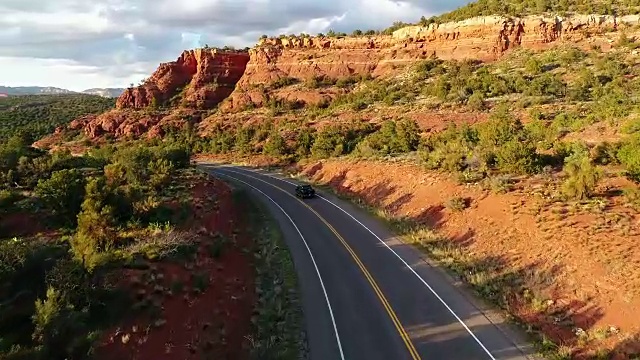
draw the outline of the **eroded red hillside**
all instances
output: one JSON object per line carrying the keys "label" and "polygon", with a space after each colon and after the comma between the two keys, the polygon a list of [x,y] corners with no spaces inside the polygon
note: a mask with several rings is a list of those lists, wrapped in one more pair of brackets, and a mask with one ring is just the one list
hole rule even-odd
{"label": "eroded red hillside", "polygon": [[242,52],[227,52],[216,49],[196,49],[185,51],[176,61],[161,64],[151,77],[138,87],[126,89],[118,99],[116,105],[117,109],[140,109],[165,105],[176,105],[191,108],[212,108],[228,96],[242,76],[249,58],[249,54]]}
{"label": "eroded red hillside", "polygon": [[552,48],[567,42],[586,49],[597,45],[604,50],[611,48],[611,38],[605,35],[638,23],[638,16],[619,17],[603,15],[575,15],[567,18],[534,16],[518,19],[494,16],[472,18],[464,21],[424,26],[410,26],[397,30],[391,35],[329,38],[321,37],[293,37],[262,39],[250,52],[250,60],[244,75],[231,96],[222,104],[222,109],[231,112],[264,105],[272,98],[300,103],[304,105],[316,105],[330,100],[342,91],[335,88],[308,89],[303,86],[281,88],[274,86],[280,79],[289,78],[302,82],[313,77],[319,78],[342,79],[355,75],[360,76],[384,77],[398,74],[407,66],[424,59],[434,57],[447,60],[473,59],[487,62],[496,60],[512,49],[520,47],[536,50]]}

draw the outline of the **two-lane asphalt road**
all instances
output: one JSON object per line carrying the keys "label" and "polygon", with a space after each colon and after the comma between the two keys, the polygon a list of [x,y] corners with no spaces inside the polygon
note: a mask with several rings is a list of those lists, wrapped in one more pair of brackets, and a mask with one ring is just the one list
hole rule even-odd
{"label": "two-lane asphalt road", "polygon": [[492,322],[443,274],[426,263],[417,250],[398,241],[382,223],[355,207],[328,194],[319,192],[319,196],[302,201],[294,196],[295,181],[244,168],[200,164],[201,168],[215,176],[247,188],[266,203],[282,230],[293,257],[300,284],[311,358],[320,360],[339,359],[399,359],[528,359],[519,336]]}

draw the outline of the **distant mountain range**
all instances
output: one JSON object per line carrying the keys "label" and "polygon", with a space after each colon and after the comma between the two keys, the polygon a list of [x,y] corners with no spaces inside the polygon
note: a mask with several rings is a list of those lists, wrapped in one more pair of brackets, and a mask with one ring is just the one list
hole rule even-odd
{"label": "distant mountain range", "polygon": [[82,93],[83,94],[96,95],[104,97],[118,97],[126,89],[120,88],[94,88],[85,90],[81,92],[77,92],[65,89],[53,87],[10,87],[0,86],[0,97],[2,94],[15,96],[18,95],[43,95],[66,94]]}

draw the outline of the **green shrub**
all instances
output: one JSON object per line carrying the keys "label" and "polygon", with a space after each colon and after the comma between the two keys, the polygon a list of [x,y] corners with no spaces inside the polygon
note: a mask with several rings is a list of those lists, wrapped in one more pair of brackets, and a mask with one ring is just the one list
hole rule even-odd
{"label": "green shrub", "polygon": [[540,171],[541,168],[539,158],[535,146],[528,142],[519,140],[512,140],[505,143],[495,150],[497,161],[497,165],[500,170],[505,172],[517,174],[532,174]]}
{"label": "green shrub", "polygon": [[639,210],[640,210],[640,188],[636,187],[630,187],[625,189],[624,190],[624,195],[626,200],[634,209]]}
{"label": "green shrub", "polygon": [[617,157],[621,164],[623,164],[625,167],[627,177],[633,181],[640,182],[640,136],[636,136],[627,141],[622,144],[618,152]]}
{"label": "green shrub", "polygon": [[86,313],[81,311],[77,311],[56,289],[49,287],[46,294],[46,298],[41,300],[37,300],[35,304],[35,312],[33,318],[35,329],[33,336],[35,341],[42,346],[42,353],[43,357],[48,359],[65,358],[77,358],[85,356],[91,345],[87,340],[87,338],[82,336],[85,331]]}
{"label": "green shrub", "polygon": [[591,106],[591,112],[590,116],[595,120],[592,121],[596,122],[605,120],[612,121],[629,116],[631,109],[631,102],[628,95],[621,91],[613,89],[604,89],[605,93],[595,99]]}
{"label": "green shrub", "polygon": [[487,183],[489,187],[493,192],[498,194],[502,194],[510,192],[513,188],[513,186],[510,177],[500,175],[489,178]]}
{"label": "green shrub", "polygon": [[240,127],[235,135],[235,140],[234,149],[238,152],[242,154],[249,154],[253,151],[252,141],[254,137],[255,133],[254,128],[250,127]]}
{"label": "green shrub", "polygon": [[56,261],[67,254],[67,249],[59,245],[32,240],[26,241],[22,239],[1,240],[0,245],[0,301],[2,305],[0,309],[0,352],[6,350],[7,341],[10,345],[31,346],[33,329],[31,319],[34,309],[33,305],[37,297],[42,295],[46,291],[45,276],[50,270]]}
{"label": "green shrub", "polygon": [[610,143],[605,141],[595,146],[592,157],[594,162],[601,165],[611,165],[619,163],[617,156],[620,149],[621,145],[620,143]]}
{"label": "green shrub", "polygon": [[315,135],[314,131],[307,126],[303,126],[298,133],[297,137],[296,150],[296,155],[300,157],[305,157],[309,155],[312,147],[315,140]]}
{"label": "green shrub", "polygon": [[566,85],[560,78],[549,73],[542,74],[544,75],[536,77],[530,82],[529,86],[525,92],[526,95],[533,96],[547,96],[560,97],[565,95],[566,89]]}
{"label": "green shrub", "polygon": [[467,105],[473,109],[479,111],[481,111],[485,109],[485,100],[484,95],[480,92],[475,92],[468,98],[467,103]]}
{"label": "green shrub", "polygon": [[149,175],[148,168],[149,163],[156,157],[153,151],[149,148],[142,145],[136,145],[138,146],[122,147],[113,156],[112,162],[121,164],[125,170],[127,181],[132,184],[144,184],[147,180]]}
{"label": "green shrub", "polygon": [[634,134],[640,132],[640,119],[638,119],[634,118],[627,121],[622,127],[622,131],[627,134]]}
{"label": "green shrub", "polygon": [[430,59],[424,60],[419,62],[416,66],[416,71],[419,76],[419,78],[423,80],[428,78],[433,75],[441,74],[444,70],[442,67],[444,61],[439,59]]}
{"label": "green shrub", "polygon": [[505,108],[502,108],[497,110],[492,119],[487,123],[483,124],[478,127],[478,138],[481,146],[489,149],[501,146],[509,141],[523,139],[523,130],[524,128],[520,120],[511,116]]}
{"label": "green shrub", "polygon": [[346,139],[339,129],[335,128],[329,128],[318,132],[317,136],[311,148],[311,153],[314,158],[327,158],[333,156],[338,156],[344,154],[344,143]]}
{"label": "green shrub", "polygon": [[110,162],[116,151],[115,147],[111,145],[106,145],[98,148],[94,148],[89,150],[86,155],[88,159],[89,166],[92,166],[98,168],[102,168]]}
{"label": "green shrub", "polygon": [[21,198],[20,194],[18,192],[8,189],[10,190],[0,190],[0,210],[5,209],[12,207],[15,202]]}
{"label": "green shrub", "polygon": [[108,201],[110,196],[114,196],[112,192],[105,183],[104,179],[98,178],[89,180],[86,186],[85,197],[81,207],[82,209],[78,216],[78,228],[77,232],[71,241],[72,250],[77,259],[83,264],[83,266],[90,270],[101,264],[104,258],[104,254],[113,250],[117,239],[117,234],[115,230],[116,220],[115,208]]}
{"label": "green shrub", "polygon": [[541,63],[536,57],[532,57],[526,62],[525,67],[526,71],[530,73],[532,75],[537,75],[541,73],[542,73],[543,68]]}
{"label": "green shrub", "polygon": [[158,158],[164,159],[171,163],[173,167],[180,169],[182,168],[186,168],[190,166],[191,153],[188,148],[184,146],[171,145],[164,147],[166,146],[157,147],[151,150],[158,150],[159,154]]}
{"label": "green shrub", "polygon": [[563,185],[563,193],[570,198],[580,199],[580,200],[588,198],[592,195],[595,188],[602,175],[601,171],[593,165],[586,151],[580,151],[574,153],[565,160],[565,165],[563,169],[567,176],[567,178]]}
{"label": "green shrub", "polygon": [[472,184],[477,183],[485,178],[486,174],[484,172],[473,170],[468,168],[458,174],[458,182],[462,184]]}
{"label": "green shrub", "polygon": [[453,172],[459,172],[464,170],[467,165],[467,158],[471,156],[478,142],[478,132],[476,128],[472,128],[466,125],[459,129],[454,125],[447,128],[444,132],[431,136],[422,144],[419,154],[427,168],[432,169],[442,169]]}
{"label": "green shrub", "polygon": [[563,165],[565,160],[565,159],[575,152],[575,143],[570,142],[566,141],[556,141],[552,146],[555,158],[559,160]]}
{"label": "green shrub", "polygon": [[379,130],[365,138],[359,145],[359,153],[364,156],[369,156],[368,152],[383,154],[390,154],[410,152],[416,150],[419,142],[419,129],[417,123],[411,120],[402,120],[398,121],[388,121],[384,122]]}
{"label": "green shrub", "polygon": [[280,132],[275,131],[270,135],[265,144],[263,149],[263,153],[269,155],[277,157],[287,154],[287,148],[286,143],[283,137],[278,133]]}
{"label": "green shrub", "polygon": [[172,162],[166,159],[159,159],[151,161],[148,165],[149,177],[148,185],[157,191],[161,191],[165,186],[169,185],[171,179],[171,175],[174,168],[174,166]]}
{"label": "green shrub", "polygon": [[73,222],[80,210],[84,195],[85,183],[84,175],[81,170],[73,169],[71,170],[62,170],[54,172],[49,179],[39,181],[35,191],[38,196],[48,208],[52,210],[53,214],[68,222]]}
{"label": "green shrub", "polygon": [[448,208],[459,213],[469,207],[468,200],[461,197],[454,197],[450,199],[446,202],[447,209]]}
{"label": "green shrub", "polygon": [[397,141],[399,145],[399,150],[402,152],[407,152],[416,150],[418,146],[420,139],[420,130],[418,124],[414,120],[404,119],[396,122],[396,131]]}
{"label": "green shrub", "polygon": [[351,76],[347,77],[339,78],[336,82],[336,86],[343,88],[345,88],[358,82],[358,78],[354,76]]}
{"label": "green shrub", "polygon": [[589,101],[591,98],[593,89],[597,88],[599,85],[598,81],[592,71],[587,68],[580,69],[580,72],[578,78],[574,82],[568,91],[568,95],[571,100],[584,101]]}
{"label": "green shrub", "polygon": [[298,79],[291,77],[286,76],[284,77],[279,78],[271,84],[271,88],[277,89],[289,86],[298,83]]}
{"label": "green shrub", "polygon": [[565,66],[571,66],[578,63],[589,55],[584,51],[577,47],[569,47],[560,52],[558,57],[561,63]]}
{"label": "green shrub", "polygon": [[557,135],[553,128],[550,127],[546,121],[539,119],[535,119],[530,122],[526,124],[524,128],[528,136],[529,140],[538,145],[538,147],[547,150],[551,148],[553,141],[557,139]]}

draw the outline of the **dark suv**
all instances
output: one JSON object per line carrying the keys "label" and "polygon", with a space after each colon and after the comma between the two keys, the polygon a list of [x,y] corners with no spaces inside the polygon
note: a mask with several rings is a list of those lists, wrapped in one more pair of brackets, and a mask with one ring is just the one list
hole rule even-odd
{"label": "dark suv", "polygon": [[315,193],[315,190],[309,185],[298,185],[295,190],[296,196],[304,199],[305,198],[309,198],[314,197]]}

